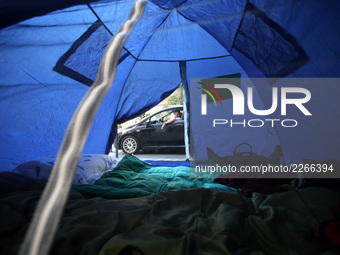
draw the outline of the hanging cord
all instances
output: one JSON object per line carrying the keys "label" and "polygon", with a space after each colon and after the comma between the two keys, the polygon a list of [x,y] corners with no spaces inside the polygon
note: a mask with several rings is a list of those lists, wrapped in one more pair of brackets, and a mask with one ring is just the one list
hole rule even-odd
{"label": "hanging cord", "polygon": [[75,113],[70,122],[65,135],[50,177],[39,202],[20,250],[20,255],[43,255],[48,254],[63,212],[75,173],[76,167],[78,163],[95,115],[101,103],[112,84],[114,79],[121,50],[125,42],[135,25],[142,15],[147,1],[145,0],[138,0],[132,8],[128,18],[111,40],[106,49],[101,61],[95,82],[93,84],[80,103]]}

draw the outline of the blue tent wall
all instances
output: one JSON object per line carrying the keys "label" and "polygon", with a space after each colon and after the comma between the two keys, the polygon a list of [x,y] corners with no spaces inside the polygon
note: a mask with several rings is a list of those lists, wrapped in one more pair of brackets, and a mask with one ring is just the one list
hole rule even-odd
{"label": "blue tent wall", "polygon": [[[64,12],[59,12],[59,15],[52,15],[35,18],[14,26],[5,28],[1,32],[1,94],[2,98],[0,102],[2,109],[7,109],[1,112],[1,146],[2,170],[10,170],[23,160],[31,159],[37,156],[50,155],[55,155],[60,145],[60,138],[64,133],[68,122],[82,97],[87,91],[87,86],[80,86],[70,79],[52,71],[53,67],[60,57],[60,55],[70,47],[71,43],[79,37],[87,27],[83,22],[79,22],[79,16],[71,16]],[[84,16],[95,21],[88,9],[82,8]],[[80,8],[71,8],[70,12]],[[73,23],[79,26],[69,26]],[[54,26],[57,30],[50,30]]]}
{"label": "blue tent wall", "polygon": [[[340,4],[335,1],[300,1],[284,0],[279,2],[254,0],[250,1],[192,1],[149,1],[143,16],[129,38],[123,50],[114,83],[98,112],[83,153],[104,153],[112,127],[149,109],[170,94],[181,82],[179,61],[187,61],[188,79],[199,76],[194,62],[205,59],[211,60],[210,69],[205,68],[205,76],[214,75],[223,56],[234,58],[237,62],[230,61],[230,66],[224,66],[226,72],[235,73],[235,62],[239,71],[250,77],[269,77],[275,75],[283,75],[287,77],[339,77],[339,16]],[[93,80],[106,44],[126,18],[134,1],[98,1],[87,5],[78,5],[26,20],[29,16],[16,17],[19,23],[3,28],[0,32],[0,86],[1,94],[0,107],[5,110],[1,111],[0,154],[1,171],[10,170],[22,162],[40,157],[56,155],[69,121],[78,104]],[[318,140],[330,141],[331,154],[311,146],[307,150],[299,144],[300,150],[306,152],[297,159],[309,155],[322,159],[334,157],[340,152],[335,120],[328,127],[327,116],[321,112],[324,121],[315,121],[306,139],[320,130],[325,130]],[[320,93],[320,99],[336,100],[339,94],[338,86],[332,86],[330,91],[315,87],[312,95]],[[284,143],[292,134],[280,130],[276,130],[280,142],[284,144],[287,154],[292,154],[295,143]],[[266,106],[270,105],[270,86],[257,86],[257,91]],[[246,31],[253,28],[263,34],[251,34]],[[334,107],[330,114],[337,115],[334,102]],[[300,138],[304,130],[293,135]],[[313,110],[318,109],[320,105],[315,105]],[[243,35],[252,35],[250,39]]]}
{"label": "blue tent wall", "polygon": [[[305,53],[308,60],[303,63],[300,67],[287,74],[285,78],[322,78],[339,77],[339,57],[335,55],[339,52],[339,43],[340,39],[339,34],[340,21],[337,13],[340,8],[339,2],[333,1],[282,1],[278,4],[272,2],[256,1],[251,1],[265,16],[279,26],[279,30],[283,31],[293,39]],[[300,84],[311,91],[312,95],[312,99],[308,106],[311,110],[313,117],[309,119],[297,114],[296,118],[300,124],[300,128],[292,129],[275,128],[275,130],[288,162],[300,163],[303,158],[311,158],[319,160],[332,159],[339,159],[340,148],[339,143],[338,127],[340,123],[337,117],[338,113],[337,99],[340,95],[339,88],[339,80],[332,80],[312,79]],[[245,70],[250,77],[266,77],[262,71],[260,66],[248,58],[238,50],[234,48],[231,52],[234,57]],[[266,107],[271,106],[271,86],[282,86],[277,84],[272,84],[268,86],[261,85],[256,87]],[[272,47],[276,45],[269,45]]]}

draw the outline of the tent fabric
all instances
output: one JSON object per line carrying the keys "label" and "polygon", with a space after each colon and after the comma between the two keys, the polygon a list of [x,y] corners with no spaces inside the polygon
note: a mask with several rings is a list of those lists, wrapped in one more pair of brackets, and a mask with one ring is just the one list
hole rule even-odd
{"label": "tent fabric", "polygon": [[278,24],[269,18],[252,4],[248,4],[244,14],[242,23],[239,28],[237,35],[234,42],[233,47],[255,63],[267,77],[283,77],[292,72],[300,66],[308,62],[308,58],[303,50],[292,36],[286,33],[284,29]]}
{"label": "tent fabric", "polygon": [[[275,2],[267,0],[203,1],[196,0],[178,1],[154,0],[147,3],[144,14],[127,41],[121,55],[114,82],[99,110],[95,119],[83,153],[88,154],[108,153],[116,133],[116,125],[139,115],[157,104],[173,92],[182,83],[180,63],[186,64],[188,82],[193,78],[202,78],[241,73],[241,77],[287,77],[334,78],[339,77],[339,18],[340,3],[333,1],[301,1],[286,0]],[[0,107],[5,110],[1,111],[0,153],[1,171],[10,171],[23,162],[57,154],[65,131],[75,109],[95,78],[101,57],[108,42],[126,19],[134,1],[103,0],[92,2],[73,1],[68,3],[58,1],[43,3],[39,1],[30,9],[16,1],[1,8],[0,52],[0,86],[1,94]],[[252,134],[254,148],[261,154],[269,153],[280,142],[288,161],[301,161],[306,155],[318,160],[339,159],[340,144],[336,128],[339,123],[334,119],[330,126],[326,109],[315,103],[310,110],[321,113],[310,123],[308,132],[298,131],[294,137],[303,137],[303,143],[298,139],[290,139],[291,131],[274,129]],[[336,114],[335,107],[339,89],[335,85],[326,90],[315,84],[313,94],[334,104],[331,114]],[[271,86],[255,86],[256,92],[264,107],[271,106],[270,97],[266,97]],[[230,135],[225,142],[232,148],[239,142],[236,138],[246,137],[250,135],[246,130]],[[197,145],[203,141],[196,131],[192,130]],[[318,146],[310,146],[307,141],[314,140],[323,142]],[[326,149],[323,141],[331,141],[331,145]],[[14,7],[19,15],[11,15]],[[269,134],[274,134],[270,140],[265,139]],[[300,156],[297,152],[296,147],[303,152]]]}

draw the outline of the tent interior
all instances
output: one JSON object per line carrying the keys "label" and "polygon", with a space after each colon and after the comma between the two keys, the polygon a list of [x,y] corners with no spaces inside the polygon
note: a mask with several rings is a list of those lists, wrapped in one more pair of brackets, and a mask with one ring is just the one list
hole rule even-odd
{"label": "tent interior", "polygon": [[[129,16],[135,1],[102,0],[94,1],[16,1],[3,0],[0,5],[0,88],[1,92],[0,201],[0,254],[60,254],[338,254],[340,245],[339,228],[340,203],[339,186],[340,138],[339,134],[340,62],[340,2],[311,0],[154,0],[144,1],[143,11],[119,53],[114,79],[96,112],[85,143],[72,172],[62,212],[51,226],[56,224],[55,231],[44,228],[40,243],[51,242],[42,252],[27,252],[27,237],[34,218],[42,216],[35,211],[44,191],[52,178],[58,179],[61,174],[53,170],[62,146],[68,144],[76,134],[65,136],[79,104],[94,89],[103,56]],[[185,129],[188,160],[207,158],[211,148],[218,160],[224,157],[234,163],[233,153],[239,144],[248,143],[261,161],[256,164],[314,165],[330,167],[331,173],[325,177],[295,174],[286,178],[221,178],[217,176],[193,177],[189,162],[175,162],[145,161],[127,153],[119,162],[110,152],[117,133],[117,125],[141,115],[172,94],[181,84],[184,88]],[[287,107],[287,118],[299,124],[291,128],[268,121],[258,128],[238,126],[231,128],[220,125],[212,130],[211,119],[234,119],[232,98],[222,98],[223,107],[217,107],[212,101],[207,103],[208,116],[202,116],[201,100],[202,90],[196,89],[199,82],[222,77],[236,77],[241,92],[246,95],[252,87],[255,108],[270,109],[273,104],[273,88],[279,88],[282,97],[284,87],[304,87],[312,96],[305,106]],[[274,111],[268,118],[277,120],[283,117],[282,111]],[[248,110],[243,117],[256,119],[252,124],[261,120]],[[280,153],[273,161],[277,147]],[[308,109],[309,115],[302,109]]]}

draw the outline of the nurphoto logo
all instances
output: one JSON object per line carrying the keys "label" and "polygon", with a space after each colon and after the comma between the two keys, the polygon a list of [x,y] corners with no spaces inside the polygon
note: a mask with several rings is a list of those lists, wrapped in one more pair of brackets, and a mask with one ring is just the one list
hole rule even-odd
{"label": "nurphoto logo", "polygon": [[[308,89],[297,87],[280,87],[282,88],[274,87],[272,89],[272,103],[270,108],[266,109],[257,109],[254,107],[253,96],[253,87],[247,87],[247,95],[246,99],[242,90],[237,86],[230,84],[214,84],[213,86],[200,82],[198,82],[204,86],[204,88],[197,87],[204,92],[201,96],[201,115],[207,115],[207,96],[208,94],[217,106],[217,103],[214,94],[219,101],[221,106],[223,105],[220,96],[215,89],[224,89],[229,91],[232,96],[233,115],[245,115],[245,100],[247,103],[248,110],[253,114],[259,116],[267,116],[273,114],[278,108],[279,102],[280,100],[280,116],[287,116],[287,105],[293,105],[299,109],[302,114],[306,116],[312,116],[311,112],[303,105],[310,101],[311,97],[311,93]],[[229,125],[231,127],[238,125],[253,127],[263,127],[265,122],[270,122],[273,128],[276,122],[280,122],[282,127],[294,127],[298,125],[297,120],[293,119],[250,119],[248,120],[244,119],[240,122],[236,122],[231,119],[230,120],[224,119],[213,119],[213,128],[217,125]],[[280,90],[280,98],[279,95],[279,88]]]}

